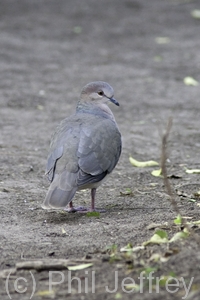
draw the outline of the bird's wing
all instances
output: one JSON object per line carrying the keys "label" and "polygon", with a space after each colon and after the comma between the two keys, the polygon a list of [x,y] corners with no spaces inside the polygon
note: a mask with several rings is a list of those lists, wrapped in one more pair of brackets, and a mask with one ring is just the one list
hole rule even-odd
{"label": "bird's wing", "polygon": [[61,172],[67,167],[68,170],[74,172],[77,170],[77,160],[75,154],[77,150],[79,137],[79,128],[77,120],[72,118],[65,118],[60,124],[52,137],[51,142],[49,155],[47,161],[46,169],[46,173],[50,181],[53,181],[55,173]]}
{"label": "bird's wing", "polygon": [[87,124],[82,126],[80,134],[80,139],[77,153],[78,159],[78,163],[80,170],[78,180],[78,186],[84,185],[90,183],[97,182],[101,180],[109,173],[113,170],[119,159],[121,151],[121,136],[118,129],[116,125],[112,120],[104,118],[99,118],[95,117],[95,120],[91,118],[92,125],[88,126],[89,121],[88,119]]}
{"label": "bird's wing", "polygon": [[76,119],[66,119],[60,124],[52,138],[50,149],[50,153],[48,158],[46,172],[51,182],[50,186],[43,204],[42,207],[46,209],[51,208],[64,208],[72,199],[76,192],[78,188],[76,183],[77,179],[78,167],[78,159],[76,154],[77,152],[80,130],[77,124]]}

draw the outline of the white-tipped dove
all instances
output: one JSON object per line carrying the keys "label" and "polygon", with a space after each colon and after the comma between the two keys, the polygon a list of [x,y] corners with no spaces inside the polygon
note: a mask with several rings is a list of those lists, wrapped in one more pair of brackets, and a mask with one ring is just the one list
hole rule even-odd
{"label": "white-tipped dove", "polygon": [[[95,196],[97,187],[102,183],[105,178],[115,167],[119,159],[121,151],[121,136],[113,114],[106,103],[110,101],[118,106],[120,105],[113,97],[114,92],[112,87],[106,82],[99,81],[89,83],[83,88],[77,105],[75,114],[65,119],[61,122],[52,138],[47,164],[46,173],[51,183],[45,199],[42,205],[43,209],[58,209],[65,208],[69,204],[68,212],[83,211],[95,211]],[[77,190],[85,189],[87,188],[91,189],[91,208],[87,209],[82,207],[77,208],[73,207],[72,200]]]}

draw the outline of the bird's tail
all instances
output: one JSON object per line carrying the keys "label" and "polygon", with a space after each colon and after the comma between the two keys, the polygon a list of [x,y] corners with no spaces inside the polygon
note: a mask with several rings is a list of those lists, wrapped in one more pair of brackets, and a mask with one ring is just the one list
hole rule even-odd
{"label": "bird's tail", "polygon": [[42,206],[43,209],[59,209],[64,208],[68,205],[67,204],[71,202],[77,190],[77,187],[70,187],[67,184],[63,186],[63,184],[61,184],[61,179],[59,175],[55,175],[54,179],[50,186]]}

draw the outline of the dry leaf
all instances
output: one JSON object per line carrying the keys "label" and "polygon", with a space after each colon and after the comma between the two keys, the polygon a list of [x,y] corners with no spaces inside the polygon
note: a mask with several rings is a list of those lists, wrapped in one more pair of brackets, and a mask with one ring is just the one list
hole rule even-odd
{"label": "dry leaf", "polygon": [[66,232],[64,228],[61,229],[62,233],[62,234],[66,234]]}
{"label": "dry leaf", "polygon": [[180,231],[182,232],[177,232],[170,240],[169,242],[173,242],[179,240],[180,239],[187,238],[189,234],[188,232]]}
{"label": "dry leaf", "polygon": [[132,248],[124,247],[120,249],[120,252],[127,252],[132,251],[133,252],[137,252],[141,250],[144,250],[146,248],[143,246],[137,246]]}
{"label": "dry leaf", "polygon": [[67,269],[71,271],[82,270],[90,267],[93,266],[93,263],[86,263],[88,264],[84,264],[73,266],[68,266]]}

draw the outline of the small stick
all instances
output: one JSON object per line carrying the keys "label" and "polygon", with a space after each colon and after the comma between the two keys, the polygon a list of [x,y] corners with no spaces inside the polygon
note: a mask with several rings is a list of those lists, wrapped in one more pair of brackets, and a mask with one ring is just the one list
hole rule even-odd
{"label": "small stick", "polygon": [[172,118],[169,118],[167,125],[166,130],[162,137],[161,156],[161,161],[160,163],[163,177],[164,185],[166,189],[168,196],[169,194],[169,199],[173,208],[176,213],[176,214],[180,215],[181,219],[181,225],[184,226],[191,234],[191,228],[189,228],[189,227],[186,220],[182,217],[181,213],[175,199],[175,196],[173,191],[168,177],[167,176],[167,169],[166,165],[167,155],[167,144],[170,131],[172,127]]}
{"label": "small stick", "polygon": [[162,137],[161,154],[161,168],[163,177],[164,185],[169,196],[170,201],[173,208],[176,213],[181,215],[177,204],[175,200],[175,196],[173,191],[172,190],[171,185],[168,178],[167,173],[167,169],[166,165],[167,155],[166,151],[167,147],[167,143],[170,131],[172,127],[172,118],[169,118],[166,130]]}
{"label": "small stick", "polygon": [[163,135],[162,137],[161,154],[161,166],[164,184],[165,187],[168,195],[169,195],[169,200],[175,212],[180,215],[181,219],[181,225],[186,228],[191,235],[193,235],[197,243],[200,243],[200,237],[189,227],[185,218],[183,218],[180,211],[176,201],[175,199],[175,195],[172,189],[169,179],[167,175],[167,169],[166,165],[167,155],[167,144],[170,131],[172,127],[172,118],[170,117],[167,124],[166,131]]}

